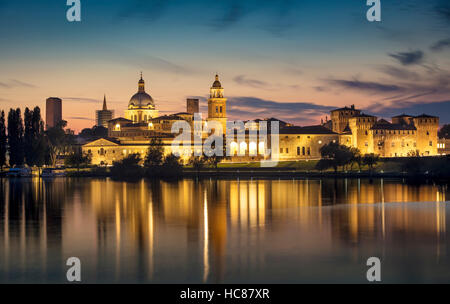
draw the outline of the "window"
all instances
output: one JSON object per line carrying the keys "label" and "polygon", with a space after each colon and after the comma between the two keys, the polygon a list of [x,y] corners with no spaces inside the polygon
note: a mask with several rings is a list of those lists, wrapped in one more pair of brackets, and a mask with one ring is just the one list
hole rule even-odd
{"label": "window", "polygon": [[283,148],[280,148],[280,153],[283,153]]}
{"label": "window", "polygon": [[297,147],[297,155],[300,155],[300,147]]}
{"label": "window", "polygon": [[368,147],[368,142],[365,142],[365,146]]}
{"label": "window", "polygon": [[429,143],[429,146],[432,146],[433,144],[431,140]]}
{"label": "window", "polygon": [[223,113],[223,108],[224,107],[220,106],[220,113]]}
{"label": "window", "polygon": [[289,149],[287,147],[286,149],[286,153],[289,153]]}
{"label": "window", "polygon": [[302,147],[302,154],[304,157],[305,153],[305,147]]}
{"label": "window", "polygon": [[308,147],[307,150],[307,155],[310,155],[311,154],[310,147]]}
{"label": "window", "polygon": [[216,113],[218,113],[218,106],[216,106]]}

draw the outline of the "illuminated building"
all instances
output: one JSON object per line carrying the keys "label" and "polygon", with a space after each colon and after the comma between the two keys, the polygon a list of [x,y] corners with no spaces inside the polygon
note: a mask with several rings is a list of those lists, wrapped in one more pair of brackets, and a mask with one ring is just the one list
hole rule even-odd
{"label": "illuminated building", "polygon": [[[338,143],[359,149],[361,154],[374,153],[384,157],[427,156],[438,155],[438,147],[443,147],[446,143],[438,142],[437,133],[440,118],[428,115],[412,116],[403,114],[392,118],[392,122],[363,113],[353,106],[331,110],[331,120],[321,125],[298,127],[273,118],[262,120],[258,119],[246,122],[243,137],[236,136],[228,143],[231,157],[225,161],[242,162],[260,161],[267,158],[266,152],[271,148],[271,135],[265,140],[251,134],[253,130],[259,130],[260,123],[266,123],[269,130],[272,122],[278,121],[279,127],[278,155],[280,161],[320,159],[320,147],[330,143]],[[225,134],[227,119],[226,101],[224,90],[217,74],[211,87],[208,102],[208,116],[195,125],[194,114],[199,112],[199,99],[186,99],[186,111],[169,115],[160,116],[152,97],[145,92],[144,81],[142,75],[138,83],[138,92],[132,96],[125,112],[125,118],[121,117],[108,121],[108,138],[103,138],[83,145],[83,152],[90,154],[93,164],[111,165],[115,161],[120,160],[130,154],[139,153],[143,159],[148,151],[151,138],[160,138],[166,155],[172,153],[172,144],[176,134],[171,133],[174,123],[184,121],[188,123],[191,131],[191,138],[197,128],[202,127],[200,135],[203,142],[209,135],[208,128],[214,130],[214,122],[220,123]],[[184,147],[182,160],[187,161],[189,154],[198,148],[192,144],[188,148]]]}

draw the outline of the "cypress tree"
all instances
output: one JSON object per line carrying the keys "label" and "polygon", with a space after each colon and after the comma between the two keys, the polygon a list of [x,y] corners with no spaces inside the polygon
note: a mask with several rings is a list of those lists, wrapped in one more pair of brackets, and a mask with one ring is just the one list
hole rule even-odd
{"label": "cypress tree", "polygon": [[10,159],[10,166],[22,166],[24,161],[23,144],[23,123],[21,115],[21,112],[19,108],[15,109],[17,110],[11,109],[8,115],[8,124],[7,128],[8,132],[9,153]]}
{"label": "cypress tree", "polygon": [[30,111],[28,107],[25,109],[24,116],[24,134],[23,143],[25,160],[26,164],[30,167],[34,165],[33,152],[33,140],[34,134],[32,118],[33,116],[33,111]]}
{"label": "cypress tree", "polygon": [[45,164],[45,154],[47,150],[46,144],[47,142],[45,137],[44,128],[44,124],[41,118],[40,108],[36,106],[33,111],[32,120],[33,139],[32,141],[33,161],[33,165],[40,167]]}
{"label": "cypress tree", "polygon": [[1,111],[0,118],[0,163],[1,171],[6,164],[7,141],[6,130],[5,119],[5,115],[4,111]]}

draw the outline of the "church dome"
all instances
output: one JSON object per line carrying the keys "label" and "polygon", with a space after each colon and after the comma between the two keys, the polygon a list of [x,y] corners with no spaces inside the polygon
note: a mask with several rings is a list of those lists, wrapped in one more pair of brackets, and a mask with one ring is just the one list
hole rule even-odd
{"label": "church dome", "polygon": [[148,94],[144,92],[138,92],[132,96],[129,102],[129,106],[140,107],[148,107],[149,105],[154,106],[154,102],[151,96]]}
{"label": "church dome", "polygon": [[141,78],[138,83],[138,92],[132,96],[129,102],[128,107],[139,108],[154,108],[154,103],[153,99],[150,95],[145,92],[145,83],[141,74]]}

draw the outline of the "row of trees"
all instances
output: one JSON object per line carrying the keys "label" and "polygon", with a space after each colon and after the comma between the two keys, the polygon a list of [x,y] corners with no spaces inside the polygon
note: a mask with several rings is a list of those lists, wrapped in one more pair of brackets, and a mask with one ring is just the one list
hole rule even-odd
{"label": "row of trees", "polygon": [[5,112],[1,110],[0,119],[0,167],[2,168],[7,165],[7,153],[9,156],[9,167],[19,167],[24,165],[41,167],[44,165],[55,165],[57,155],[65,151],[73,142],[73,136],[65,133],[66,122],[62,121],[56,126],[45,131],[41,115],[40,107],[36,107],[32,110],[26,108],[22,120],[21,109],[10,109],[6,122]]}
{"label": "row of trees", "polygon": [[336,173],[339,167],[341,167],[343,171],[349,170],[353,170],[353,166],[356,164],[358,165],[358,169],[361,170],[364,165],[368,166],[371,172],[379,159],[379,156],[372,153],[363,155],[360,153],[359,149],[331,142],[331,143],[325,145],[320,148],[320,151],[322,158],[317,164],[316,167],[317,170],[322,171],[333,168]]}
{"label": "row of trees", "polygon": [[[114,162],[111,170],[112,176],[129,177],[140,175],[145,175],[151,177],[172,177],[179,176],[182,172],[182,165],[178,156],[171,154],[164,156],[164,149],[161,139],[153,138],[151,141],[146,157],[142,160],[139,154],[131,154],[120,161]],[[225,156],[218,156],[214,155],[210,157],[202,156],[192,156],[189,161],[189,164],[198,171],[204,167],[209,166],[217,168],[218,165]]]}
{"label": "row of trees", "polygon": [[118,177],[133,177],[145,175],[151,177],[173,177],[180,176],[182,169],[179,157],[175,155],[171,154],[164,156],[164,151],[161,139],[153,138],[150,143],[149,150],[144,160],[139,154],[131,154],[120,161],[114,162],[111,168],[111,175]]}

